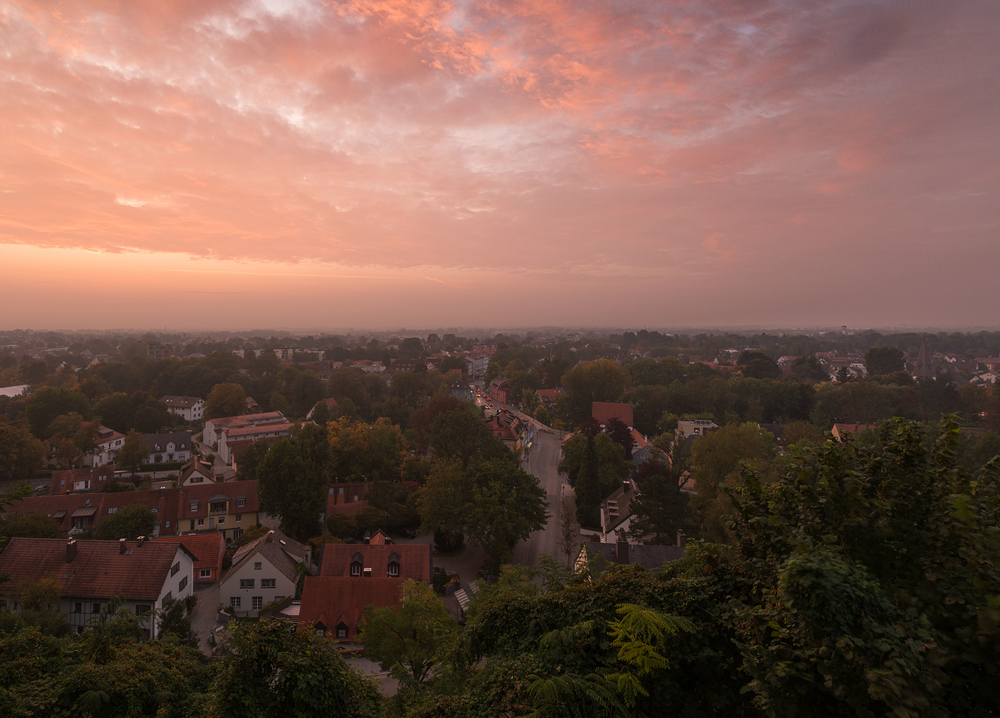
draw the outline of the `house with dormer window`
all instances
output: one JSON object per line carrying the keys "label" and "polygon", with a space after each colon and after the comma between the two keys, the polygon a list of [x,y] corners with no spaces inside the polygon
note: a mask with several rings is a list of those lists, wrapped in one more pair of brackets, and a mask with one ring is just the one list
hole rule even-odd
{"label": "house with dormer window", "polygon": [[399,604],[400,591],[403,581],[411,579],[430,583],[433,572],[432,555],[428,544],[395,545],[382,531],[377,531],[366,545],[324,544],[319,576],[305,578],[299,615],[299,626],[318,631],[338,640],[355,640],[357,626],[367,605],[394,606]]}

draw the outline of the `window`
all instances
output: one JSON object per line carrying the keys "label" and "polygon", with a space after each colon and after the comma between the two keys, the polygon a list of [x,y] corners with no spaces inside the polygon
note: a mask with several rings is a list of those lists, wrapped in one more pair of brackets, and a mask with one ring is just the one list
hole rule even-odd
{"label": "window", "polygon": [[166,528],[170,528],[170,523],[171,523],[168,519],[165,524]]}
{"label": "window", "polygon": [[234,540],[239,538],[243,533],[243,529],[234,529],[232,534]]}
{"label": "window", "polygon": [[195,529],[195,522],[196,521],[192,520],[190,522],[190,530],[194,531],[193,530]]}
{"label": "window", "polygon": [[255,562],[254,565],[254,570],[262,570],[262,562]]}
{"label": "window", "polygon": [[178,573],[180,569],[180,563],[178,560],[171,568],[171,574],[170,572],[171,577],[172,577]]}
{"label": "window", "polygon": [[388,570],[387,572],[389,577],[399,577],[399,563],[393,562],[388,564]]}
{"label": "window", "polygon": [[237,501],[237,507],[240,508],[244,508],[246,504],[246,497],[244,496],[238,496]]}
{"label": "window", "polygon": [[199,527],[203,527],[205,522],[206,521],[202,518],[200,518],[197,520],[197,524]]}
{"label": "window", "polygon": [[348,629],[347,625],[342,622],[337,625],[336,631],[336,635],[337,639],[346,639],[348,636]]}
{"label": "window", "polygon": [[261,579],[261,588],[263,589],[272,588],[270,589],[276,588],[276,579]]}
{"label": "window", "polygon": [[350,576],[361,576],[361,563],[357,562],[352,562],[350,568]]}
{"label": "window", "polygon": [[203,569],[205,568],[199,570],[199,578],[204,579],[210,579],[212,576],[212,569]]}
{"label": "window", "polygon": [[225,513],[227,509],[227,502],[223,501],[216,502],[212,502],[210,505],[210,513],[216,514],[219,513]]}
{"label": "window", "polygon": [[197,500],[192,500],[190,503],[190,512],[195,513],[198,511],[198,507],[199,501]]}
{"label": "window", "polygon": [[178,585],[178,591],[181,592],[187,586],[188,582],[188,577],[186,576],[181,579],[181,580]]}
{"label": "window", "polygon": [[263,605],[263,597],[258,596],[254,596],[252,599],[252,610],[260,610]]}
{"label": "window", "polygon": [[204,479],[200,476],[195,476],[189,479],[189,483],[201,483]]}
{"label": "window", "polygon": [[109,515],[112,514],[116,513],[117,509],[117,507],[109,507],[108,512]]}
{"label": "window", "polygon": [[239,609],[241,606],[241,597],[237,596],[233,596],[230,600],[230,604],[231,608],[235,609]]}
{"label": "window", "polygon": [[74,613],[81,613],[82,611],[82,603],[77,601],[74,605]]}
{"label": "window", "polygon": [[225,520],[225,516],[220,516],[218,519],[218,524],[220,525],[224,524]]}
{"label": "window", "polygon": [[151,608],[149,604],[136,604],[135,609],[135,616],[143,616],[150,612]]}
{"label": "window", "polygon": [[92,613],[97,614],[101,613],[100,612],[101,604],[97,602],[95,602],[92,606]]}
{"label": "window", "polygon": [[167,592],[164,596],[162,601],[162,605],[166,605],[172,598],[172,592]]}
{"label": "window", "polygon": [[255,579],[240,579],[240,589],[253,589],[255,586]]}
{"label": "window", "polygon": [[242,514],[237,514],[235,517],[235,521],[238,523],[242,521]]}

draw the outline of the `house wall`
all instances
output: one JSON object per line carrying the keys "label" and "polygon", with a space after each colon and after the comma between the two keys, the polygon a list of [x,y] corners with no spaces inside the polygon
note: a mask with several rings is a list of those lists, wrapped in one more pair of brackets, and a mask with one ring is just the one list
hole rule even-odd
{"label": "house wall", "polygon": [[[236,571],[230,571],[226,578],[220,585],[220,602],[223,607],[231,607],[233,598],[240,598],[240,607],[233,607],[238,616],[257,617],[259,611],[253,608],[253,598],[259,598],[262,606],[283,597],[294,596],[296,585],[270,563],[268,559],[258,553],[252,557]],[[263,579],[274,579],[275,588],[262,588]],[[253,588],[241,588],[241,580],[254,580]],[[256,562],[261,564],[261,570],[254,569]]]}

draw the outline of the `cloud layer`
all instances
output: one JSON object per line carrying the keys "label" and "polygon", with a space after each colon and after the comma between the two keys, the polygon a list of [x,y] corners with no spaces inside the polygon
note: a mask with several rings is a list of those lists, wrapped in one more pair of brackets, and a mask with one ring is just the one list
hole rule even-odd
{"label": "cloud layer", "polygon": [[[281,266],[456,281],[481,276],[498,288],[508,279],[553,307],[572,297],[555,321],[586,323],[597,314],[586,298],[615,296],[612,316],[630,312],[642,323],[673,323],[663,308],[697,296],[698,315],[689,322],[753,323],[825,321],[833,304],[853,322],[997,323],[969,302],[970,288],[980,289],[978,304],[995,306],[1000,293],[991,277],[1000,264],[997,127],[1000,123],[1000,6],[989,0],[821,3],[705,0],[682,2],[445,2],[437,0],[74,1],[0,2],[0,259],[12,245],[116,253],[165,253],[201,260]],[[649,286],[641,319],[629,289]],[[434,301],[419,291],[431,324]]]}

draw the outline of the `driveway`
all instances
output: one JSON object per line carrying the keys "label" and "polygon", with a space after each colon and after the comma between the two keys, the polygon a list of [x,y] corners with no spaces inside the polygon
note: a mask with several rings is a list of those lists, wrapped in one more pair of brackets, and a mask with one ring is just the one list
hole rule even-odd
{"label": "driveway", "polygon": [[211,655],[212,649],[208,641],[216,624],[220,597],[220,584],[216,582],[206,586],[195,586],[194,594],[198,600],[195,608],[190,617],[192,629],[198,637],[199,647],[205,655]]}

